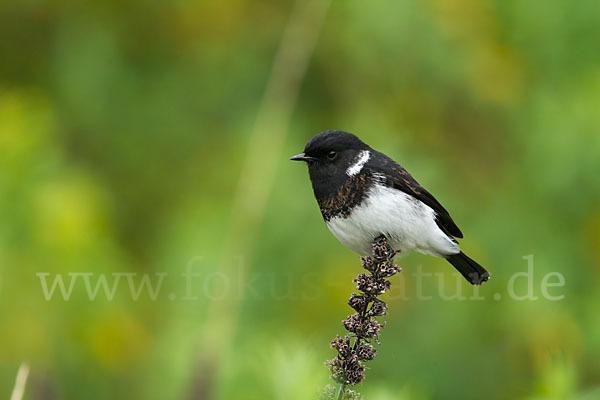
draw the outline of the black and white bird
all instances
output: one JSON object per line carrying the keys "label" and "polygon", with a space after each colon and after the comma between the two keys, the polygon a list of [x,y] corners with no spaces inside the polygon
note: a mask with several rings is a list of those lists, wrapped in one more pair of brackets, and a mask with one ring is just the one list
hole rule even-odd
{"label": "black and white bird", "polygon": [[472,285],[479,285],[490,278],[489,272],[461,251],[455,238],[462,238],[463,234],[454,222],[445,208],[402,167],[386,155],[373,149],[351,133],[329,129],[318,134],[308,141],[303,152],[290,159],[296,161],[303,161],[307,163],[315,197],[327,226],[332,233],[344,246],[361,255],[370,255],[374,239],[384,234],[393,249],[402,254],[414,251],[447,259]]}

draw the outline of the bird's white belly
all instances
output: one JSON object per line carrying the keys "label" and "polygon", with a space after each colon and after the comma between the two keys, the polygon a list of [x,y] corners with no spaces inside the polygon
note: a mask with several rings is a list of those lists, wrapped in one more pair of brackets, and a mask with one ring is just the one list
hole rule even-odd
{"label": "bird's white belly", "polygon": [[375,238],[383,234],[388,238],[392,247],[402,253],[406,253],[412,250],[435,256],[444,256],[459,253],[457,245],[436,225],[434,210],[420,201],[401,191],[381,185],[376,185],[369,191],[368,196],[361,205],[355,207],[348,218],[336,217],[327,222],[327,226],[335,237],[344,245],[350,249],[362,255],[371,254],[371,246]]}

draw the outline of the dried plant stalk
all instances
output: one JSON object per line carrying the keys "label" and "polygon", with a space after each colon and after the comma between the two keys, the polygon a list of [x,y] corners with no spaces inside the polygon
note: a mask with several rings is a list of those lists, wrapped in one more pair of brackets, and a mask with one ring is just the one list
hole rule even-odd
{"label": "dried plant stalk", "polygon": [[401,268],[394,264],[393,260],[396,253],[388,243],[386,237],[382,235],[375,240],[372,246],[372,256],[361,258],[362,266],[368,273],[360,273],[354,281],[358,293],[353,293],[347,303],[356,311],[341,322],[349,333],[343,337],[337,336],[331,343],[331,348],[337,351],[337,356],[326,363],[331,372],[331,378],[341,386],[335,395],[329,388],[329,398],[344,399],[359,399],[361,395],[351,390],[347,390],[347,386],[353,386],[361,382],[365,377],[365,366],[362,364],[375,358],[377,351],[370,342],[374,341],[379,344],[379,333],[385,323],[381,324],[376,318],[385,316],[387,311],[387,303],[377,298],[391,288],[389,278],[399,272]]}

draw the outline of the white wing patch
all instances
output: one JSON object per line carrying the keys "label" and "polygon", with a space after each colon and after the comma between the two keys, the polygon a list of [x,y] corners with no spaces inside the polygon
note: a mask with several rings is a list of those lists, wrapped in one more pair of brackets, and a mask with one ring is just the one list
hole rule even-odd
{"label": "white wing patch", "polygon": [[364,150],[359,153],[356,163],[352,165],[348,168],[346,172],[348,176],[353,176],[359,173],[370,158],[370,153],[368,150]]}

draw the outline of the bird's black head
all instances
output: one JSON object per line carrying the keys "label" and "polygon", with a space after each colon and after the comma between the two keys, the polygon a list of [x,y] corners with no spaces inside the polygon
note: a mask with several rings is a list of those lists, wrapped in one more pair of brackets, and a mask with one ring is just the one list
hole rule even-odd
{"label": "bird's black head", "polygon": [[327,130],[316,135],[307,142],[304,152],[291,158],[291,160],[298,161],[305,161],[308,165],[311,180],[314,188],[325,186],[336,186],[340,184],[349,177],[348,170],[359,158],[361,152],[372,149],[353,134],[346,132],[334,130]]}

